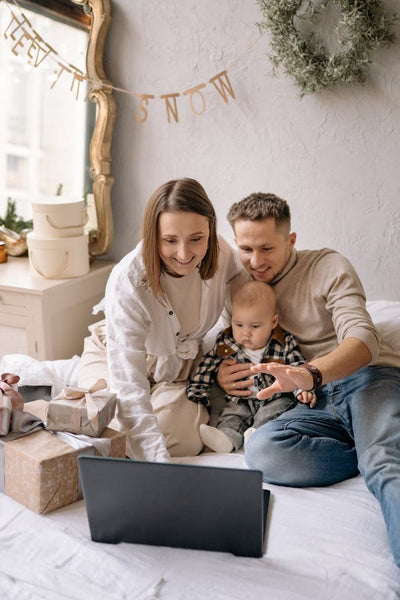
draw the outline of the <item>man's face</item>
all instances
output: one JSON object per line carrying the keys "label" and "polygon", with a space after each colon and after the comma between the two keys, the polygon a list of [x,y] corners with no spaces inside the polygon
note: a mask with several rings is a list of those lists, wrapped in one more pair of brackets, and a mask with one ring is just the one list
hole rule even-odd
{"label": "man's face", "polygon": [[234,225],[235,233],[235,241],[237,245],[240,258],[245,268],[254,279],[268,283],[278,274],[282,271],[289,259],[291,251],[296,241],[296,233],[288,233],[283,229],[276,229],[274,218],[268,218],[260,221],[237,220]]}

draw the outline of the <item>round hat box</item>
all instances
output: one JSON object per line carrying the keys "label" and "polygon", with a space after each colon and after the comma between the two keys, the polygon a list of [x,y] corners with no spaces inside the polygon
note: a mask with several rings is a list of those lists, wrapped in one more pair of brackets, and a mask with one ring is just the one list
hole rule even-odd
{"label": "round hat box", "polygon": [[29,268],[31,275],[43,277],[49,279],[62,279],[78,277],[89,273],[89,259],[88,234],[60,239],[44,238],[33,232],[27,233],[27,239],[29,263]]}
{"label": "round hat box", "polygon": [[33,220],[34,233],[44,238],[57,238],[83,235],[84,231],[84,227],[87,221],[87,213],[84,201],[83,199],[64,199],[60,196],[46,198],[32,202]]}

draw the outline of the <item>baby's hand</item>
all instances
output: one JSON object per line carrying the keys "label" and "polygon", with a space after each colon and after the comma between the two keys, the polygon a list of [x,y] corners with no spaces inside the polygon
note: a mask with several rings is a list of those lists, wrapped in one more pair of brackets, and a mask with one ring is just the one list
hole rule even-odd
{"label": "baby's hand", "polygon": [[297,395],[297,400],[302,403],[306,404],[308,403],[312,409],[315,406],[317,398],[315,393],[310,391],[300,391]]}

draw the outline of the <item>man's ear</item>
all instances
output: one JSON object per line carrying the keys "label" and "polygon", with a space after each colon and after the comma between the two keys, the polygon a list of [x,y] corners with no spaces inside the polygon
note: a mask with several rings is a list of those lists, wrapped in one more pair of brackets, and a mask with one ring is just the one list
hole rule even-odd
{"label": "man's ear", "polygon": [[297,237],[297,233],[295,232],[293,232],[289,234],[289,247],[292,248],[293,248],[296,242]]}

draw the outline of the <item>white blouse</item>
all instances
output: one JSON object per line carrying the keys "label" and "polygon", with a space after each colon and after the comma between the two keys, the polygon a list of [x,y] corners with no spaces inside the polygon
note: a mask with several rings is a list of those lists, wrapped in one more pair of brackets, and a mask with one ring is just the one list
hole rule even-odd
{"label": "white blouse", "polygon": [[236,253],[223,238],[219,237],[220,251],[217,271],[213,278],[206,281],[201,280],[201,293],[199,317],[197,327],[188,334],[181,333],[181,325],[169,300],[163,304],[153,296],[143,283],[144,268],[141,242],[113,268],[106,287],[105,306],[107,333],[107,351],[110,382],[110,389],[116,393],[118,398],[117,416],[121,429],[127,433],[128,454],[137,459],[160,461],[169,460],[164,438],[160,431],[150,403],[150,385],[147,375],[146,358],[149,354],[156,357],[156,367],[153,377],[156,382],[165,381],[172,382],[176,380],[185,360],[195,358],[203,338],[216,322],[225,306],[230,306],[231,291],[248,278]]}

